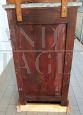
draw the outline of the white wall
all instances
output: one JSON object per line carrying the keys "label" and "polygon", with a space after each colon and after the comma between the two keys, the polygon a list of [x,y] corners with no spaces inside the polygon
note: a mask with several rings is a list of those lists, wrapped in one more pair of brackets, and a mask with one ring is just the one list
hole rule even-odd
{"label": "white wall", "polygon": [[[4,0],[0,0],[0,76],[1,74],[5,68],[12,56],[11,53],[11,46],[9,38],[11,38],[9,36],[9,32],[7,18],[6,11],[2,8],[2,4],[6,4],[6,1]],[[7,51],[8,50],[10,51]]]}

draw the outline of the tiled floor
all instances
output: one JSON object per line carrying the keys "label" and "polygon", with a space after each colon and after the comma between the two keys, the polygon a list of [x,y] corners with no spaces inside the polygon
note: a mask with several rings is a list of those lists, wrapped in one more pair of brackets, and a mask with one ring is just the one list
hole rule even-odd
{"label": "tiled floor", "polygon": [[[16,106],[18,99],[18,93],[16,84],[15,73],[13,67],[13,63],[12,58],[9,63],[5,69],[0,77],[0,115],[66,115],[66,113],[54,113],[44,112],[46,113],[42,112],[25,112],[17,113],[16,110]],[[68,115],[83,115],[83,47],[76,39],[75,41],[74,54],[73,58],[73,62],[71,74],[71,80],[69,94],[69,99],[71,110],[70,114]]]}

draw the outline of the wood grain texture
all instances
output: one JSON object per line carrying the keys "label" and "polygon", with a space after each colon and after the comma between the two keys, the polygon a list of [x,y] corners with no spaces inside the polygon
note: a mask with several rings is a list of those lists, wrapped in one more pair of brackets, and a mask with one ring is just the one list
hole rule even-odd
{"label": "wood grain texture", "polygon": [[68,0],[62,0],[62,6],[61,17],[67,17],[67,8]]}
{"label": "wood grain texture", "polygon": [[17,19],[18,21],[22,21],[22,16],[21,8],[20,4],[21,6],[21,1],[19,0],[15,0],[16,8]]}
{"label": "wood grain texture", "polygon": [[39,2],[43,3],[41,2],[46,2],[44,3],[49,2],[61,2],[62,5],[61,10],[61,17],[67,17],[67,2],[71,2],[73,0],[67,0],[69,1],[65,0],[59,0],[61,1],[54,0],[50,1],[52,0],[39,0],[41,1],[37,0],[7,0],[7,3],[13,4],[11,3],[16,4],[16,10],[17,20],[18,22],[22,21],[22,14],[21,7],[21,3],[26,3],[26,2],[30,3],[34,3],[35,1],[35,3]]}
{"label": "wood grain texture", "polygon": [[[14,62],[16,74],[17,79],[20,102],[22,104],[26,103],[28,101],[35,101],[46,102],[44,101],[51,102],[60,102],[64,105],[67,105],[68,89],[69,88],[70,74],[72,58],[73,47],[76,17],[77,8],[76,7],[74,8],[69,8],[68,11],[68,17],[64,19],[60,17],[60,9],[55,8],[51,9],[33,9],[27,10],[29,9],[23,10],[25,9],[22,10],[23,14],[23,22],[17,22],[15,14],[15,10],[11,9],[12,10],[7,10],[9,22],[10,31],[11,35],[11,39],[13,51]],[[35,62],[38,57],[39,55],[40,59],[39,68],[36,68],[35,63]],[[49,63],[51,66],[51,73],[48,73],[48,67]],[[43,43],[42,40],[42,36],[45,38]],[[29,67],[30,71],[26,69]],[[55,10],[56,12],[55,16],[54,14]],[[50,54],[51,58],[49,56]],[[43,31],[44,33],[41,32]],[[54,45],[52,44],[55,43]],[[68,51],[70,50],[71,52]]]}
{"label": "wood grain texture", "polygon": [[67,104],[68,92],[70,77],[71,70],[72,60],[73,52],[74,40],[74,36],[76,23],[77,9],[78,8],[71,8],[69,11],[69,22],[67,28],[67,36],[66,41],[65,56],[64,71],[63,85],[63,89],[62,92],[63,90],[62,95],[62,104],[65,103],[63,104]]}

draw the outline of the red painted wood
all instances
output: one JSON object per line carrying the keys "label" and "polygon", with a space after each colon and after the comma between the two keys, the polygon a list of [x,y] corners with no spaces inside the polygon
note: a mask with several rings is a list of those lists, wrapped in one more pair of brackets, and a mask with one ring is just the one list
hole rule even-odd
{"label": "red painted wood", "polygon": [[[30,9],[22,10],[23,14],[23,22],[17,22],[16,17],[15,10],[11,9],[7,10],[9,26],[11,35],[11,39],[13,51],[14,62],[18,87],[20,104],[21,103],[22,104],[26,103],[26,101],[35,101],[46,102],[44,101],[51,102],[56,102],[58,101],[65,105],[67,105],[68,90],[69,86],[70,74],[72,58],[72,54],[73,48],[74,39],[75,25],[77,8],[69,8],[68,11],[68,17],[66,18],[61,18],[60,15],[60,9],[58,8],[52,8],[50,9]],[[72,50],[70,56],[66,55],[69,53],[68,50]],[[37,66],[38,62],[39,60],[39,66]],[[49,66],[49,70],[48,72],[48,68]]]}
{"label": "red painted wood", "polygon": [[63,84],[62,90],[63,88],[62,93],[62,104],[65,105],[67,104],[68,96],[69,82],[70,84],[69,80],[70,82],[71,69],[72,63],[73,51],[74,41],[74,37],[75,33],[74,35],[75,31],[76,21],[77,12],[77,8],[71,8],[69,11],[69,22],[67,28],[67,36],[66,40],[67,38],[66,42],[65,55],[64,71]]}

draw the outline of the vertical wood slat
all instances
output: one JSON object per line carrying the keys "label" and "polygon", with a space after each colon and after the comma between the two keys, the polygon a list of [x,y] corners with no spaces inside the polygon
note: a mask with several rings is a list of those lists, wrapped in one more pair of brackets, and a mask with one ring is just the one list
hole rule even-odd
{"label": "vertical wood slat", "polygon": [[22,0],[7,0],[8,5],[9,3],[12,4],[16,4],[16,11],[17,21],[22,21],[22,15],[21,8],[21,4]]}
{"label": "vertical wood slat", "polygon": [[[18,40],[17,41],[18,38],[17,37],[18,33],[16,23],[15,25],[15,21],[16,21],[14,16],[15,12],[14,10],[8,10],[7,13],[8,21],[10,30],[10,34],[12,45],[13,46],[14,44],[13,51],[13,58],[14,56],[13,60],[14,58],[14,63],[17,65],[16,63],[20,63],[20,61],[19,57],[20,57],[15,51],[17,50],[18,52],[19,47],[17,42]],[[18,74],[18,77],[16,77],[18,86],[18,90],[22,89],[23,90],[18,92],[20,92],[19,95],[19,101],[24,104],[25,102],[25,98],[24,87],[22,78],[22,74],[21,69],[18,69],[18,72],[16,67],[15,66],[15,71],[17,76]]]}
{"label": "vertical wood slat", "polygon": [[61,13],[61,17],[67,17],[67,2],[68,4],[67,0],[62,0]]}
{"label": "vertical wood slat", "polygon": [[22,17],[21,4],[21,0],[15,0],[16,8],[17,20],[18,21],[22,21]]}
{"label": "vertical wood slat", "polygon": [[67,105],[68,91],[69,87],[70,75],[71,69],[72,59],[73,53],[74,39],[75,27],[76,23],[77,9],[78,8],[71,8],[69,11],[69,22],[67,26],[67,33],[66,44],[65,57],[64,70],[63,79],[62,94],[62,105]]}

